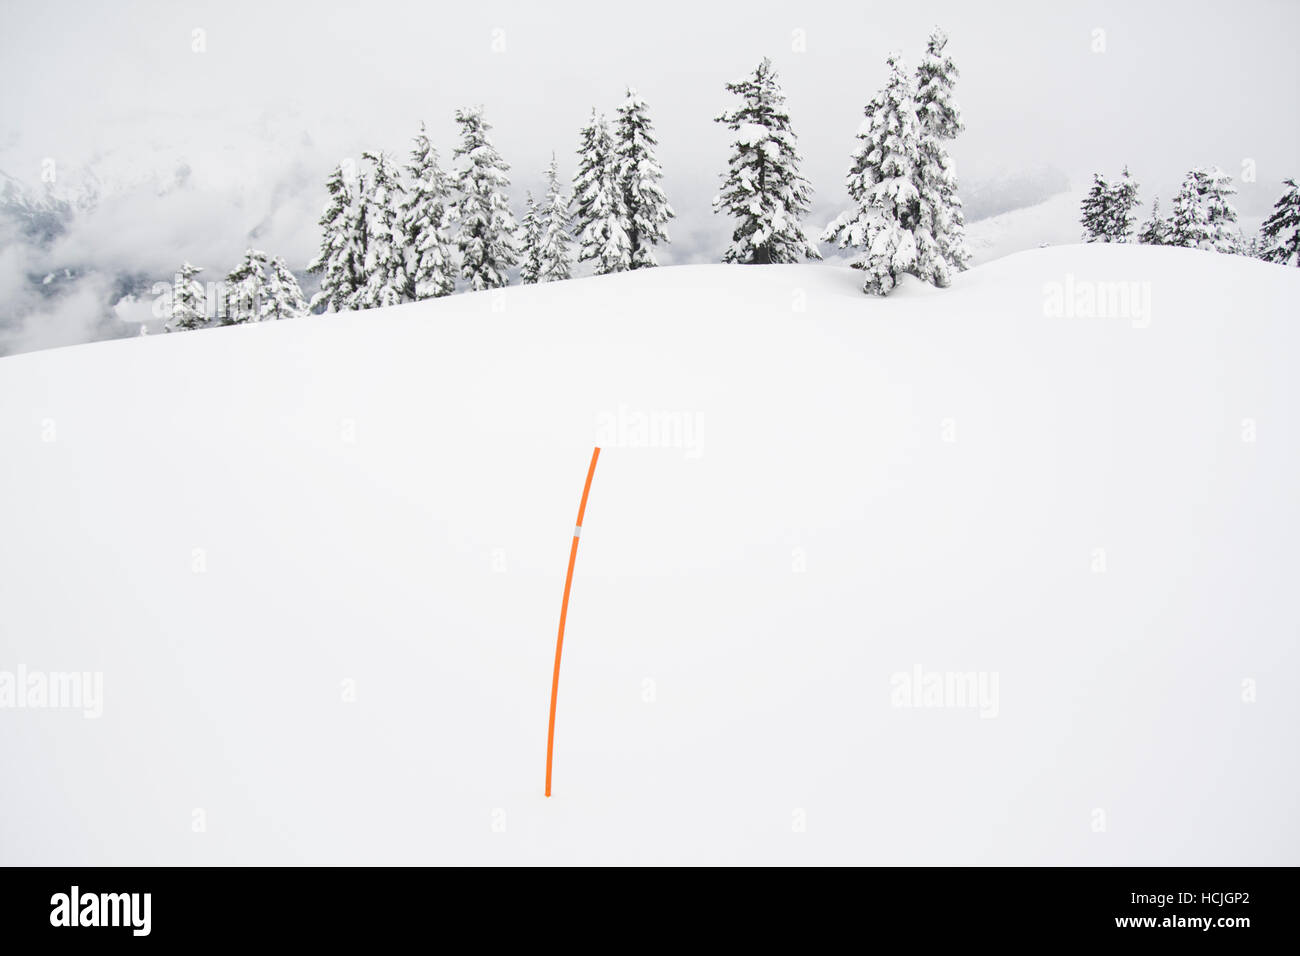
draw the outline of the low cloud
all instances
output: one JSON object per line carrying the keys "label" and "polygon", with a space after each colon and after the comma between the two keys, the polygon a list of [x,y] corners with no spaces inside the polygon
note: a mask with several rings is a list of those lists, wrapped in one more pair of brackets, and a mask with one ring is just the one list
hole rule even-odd
{"label": "low cloud", "polygon": [[[203,279],[221,280],[250,245],[285,257],[291,268],[300,273],[315,254],[327,168],[347,153],[323,150],[292,117],[262,118],[241,128],[227,126],[230,146],[202,144],[202,130],[158,119],[114,131],[116,142],[132,144],[77,160],[59,160],[52,183],[5,174],[6,189],[40,209],[51,207],[61,211],[41,216],[56,228],[32,229],[25,209],[12,205],[0,220],[0,354],[139,333],[139,322],[122,321],[114,307],[128,294],[146,298],[154,283],[170,281],[183,261],[204,267]],[[38,170],[41,165],[12,140],[0,158],[0,170]],[[159,128],[168,130],[168,142],[158,142]]]}
{"label": "low cloud", "polygon": [[10,324],[0,328],[0,354],[16,353],[76,344],[101,339],[119,337],[127,332],[126,327],[106,312],[105,305],[111,293],[112,280],[99,274],[91,274],[66,282],[62,291],[47,297],[37,297],[29,300],[30,308],[11,320]]}

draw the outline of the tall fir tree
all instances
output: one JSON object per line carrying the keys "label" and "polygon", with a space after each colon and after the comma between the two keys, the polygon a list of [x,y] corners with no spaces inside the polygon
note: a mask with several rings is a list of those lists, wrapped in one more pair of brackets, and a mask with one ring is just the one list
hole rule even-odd
{"label": "tall fir tree", "polygon": [[194,266],[187,261],[175,275],[173,284],[170,319],[165,327],[167,331],[190,330],[206,327],[210,324],[206,306],[206,293],[204,285],[195,277],[204,270],[200,267]]}
{"label": "tall fir tree", "polygon": [[[860,252],[849,264],[865,272],[864,292],[883,295],[893,290],[902,274],[919,270],[917,230],[922,230],[932,260],[924,265],[926,270],[942,270],[946,278],[947,263],[920,219],[921,200],[917,185],[917,166],[920,161],[919,126],[910,81],[898,57],[891,55],[887,60],[890,73],[887,86],[868,103],[846,186],[857,207],[843,213],[828,226],[821,239]],[[926,281],[933,281],[934,275],[925,275]]]}
{"label": "tall fir tree", "polygon": [[615,153],[623,200],[629,249],[629,269],[658,266],[654,251],[655,245],[669,242],[666,225],[674,213],[659,182],[664,174],[654,152],[658,142],[654,135],[647,105],[634,89],[628,88],[626,98],[617,111]]}
{"label": "tall fir tree", "polygon": [[366,281],[366,249],[367,243],[365,207],[360,198],[364,187],[360,175],[350,161],[335,168],[326,183],[329,201],[319,222],[323,230],[319,255],[308,265],[308,272],[322,275],[320,288],[311,302],[313,308],[323,304],[330,311],[342,311],[355,308],[358,296]]}
{"label": "tall fir tree", "polygon": [[456,274],[455,245],[452,234],[453,222],[449,179],[440,166],[438,153],[431,143],[423,124],[415,138],[408,166],[409,187],[400,213],[405,237],[406,297],[417,300],[448,295],[454,291]]}
{"label": "tall fir tree", "polygon": [[362,197],[367,241],[364,263],[365,282],[356,296],[356,307],[364,309],[392,306],[400,303],[409,285],[405,261],[405,231],[401,213],[405,198],[405,192],[396,168],[382,151],[366,151],[361,155],[372,167],[363,180],[365,187]]}
{"label": "tall fir tree", "polygon": [[1261,226],[1261,258],[1271,262],[1293,266],[1300,266],[1300,193],[1295,178],[1283,181],[1288,188],[1275,204],[1273,211]]}
{"label": "tall fir tree", "polygon": [[267,282],[266,269],[268,262],[265,252],[249,248],[245,253],[241,261],[226,277],[226,289],[225,300],[226,314],[222,324],[227,325],[242,324],[262,321]]}
{"label": "tall fir tree", "polygon": [[1167,245],[1203,249],[1223,253],[1232,253],[1239,250],[1241,239],[1236,210],[1228,200],[1236,191],[1229,176],[1217,167],[1193,169],[1188,173],[1174,202]]}
{"label": "tall fir tree", "polygon": [[811,204],[812,188],[798,170],[802,161],[777,75],[770,60],[765,58],[748,78],[726,85],[727,91],[740,97],[743,104],[714,118],[736,134],[721,193],[713,200],[714,212],[724,212],[738,221],[722,261],[742,264],[792,263],[804,258],[821,259],[821,254],[801,223]]}
{"label": "tall fir tree", "polygon": [[1153,202],[1150,217],[1142,226],[1137,236],[1137,243],[1151,245],[1167,245],[1168,224],[1161,216],[1159,206],[1159,200],[1156,196]]}
{"label": "tall fir tree", "polygon": [[573,228],[579,244],[578,262],[591,262],[596,275],[625,271],[631,267],[631,246],[627,231],[628,220],[613,136],[608,122],[593,109],[589,122],[580,131],[578,154],[579,160],[573,186],[574,205]]}
{"label": "tall fir tree", "polygon": [[456,240],[461,274],[472,291],[505,287],[509,282],[509,269],[518,263],[518,254],[514,238],[519,227],[510,212],[506,191],[510,183],[507,173],[509,168],[488,137],[491,126],[484,120],[482,107],[456,110],[456,120],[461,130],[461,142],[453,154],[453,159],[461,161],[454,178],[458,193],[455,212],[459,227]]}
{"label": "tall fir tree", "polygon": [[547,195],[538,212],[541,229],[539,244],[536,281],[543,282],[567,280],[571,277],[573,265],[570,234],[571,220],[568,197],[562,192],[556,160],[554,154],[546,172]]}
{"label": "tall fir tree", "polygon": [[920,127],[918,177],[922,221],[937,244],[951,271],[962,271],[969,265],[970,253],[965,241],[965,228],[963,207],[957,192],[955,169],[945,144],[954,139],[964,128],[960,119],[960,109],[952,93],[959,73],[951,58],[944,52],[949,38],[937,28],[929,38],[925,55],[918,67],[916,79],[916,109]]}

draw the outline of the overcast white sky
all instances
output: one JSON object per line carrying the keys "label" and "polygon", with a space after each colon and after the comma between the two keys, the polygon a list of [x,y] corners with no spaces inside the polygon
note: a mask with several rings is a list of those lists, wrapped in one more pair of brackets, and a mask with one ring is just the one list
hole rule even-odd
{"label": "overcast white sky", "polygon": [[[845,201],[842,180],[864,102],[883,84],[885,56],[896,49],[914,66],[932,25],[942,25],[962,75],[957,92],[968,128],[952,149],[964,193],[999,178],[1028,180],[1054,170],[1080,187],[1093,169],[1115,172],[1126,162],[1141,183],[1144,202],[1157,190],[1167,200],[1189,166],[1215,163],[1239,178],[1244,160],[1254,160],[1258,183],[1240,183],[1239,209],[1260,212],[1278,197],[1280,179],[1300,173],[1300,67],[1293,47],[1300,32],[1300,4],[1287,0],[1225,2],[911,2],[907,3],[673,2],[627,5],[604,2],[485,3],[61,2],[5,2],[0,26],[0,171],[36,184],[42,159],[53,157],[66,174],[93,159],[102,177],[186,182],[186,188],[154,203],[156,189],[137,191],[74,240],[77,251],[119,267],[168,274],[180,258],[209,261],[213,271],[225,271],[251,239],[301,269],[314,251],[325,175],[339,159],[376,146],[404,156],[421,119],[449,159],[456,106],[482,102],[516,181],[516,208],[555,150],[570,173],[578,129],[592,106],[612,112],[628,83],[642,91],[656,124],[669,197],[679,213],[666,259],[717,259],[729,228],[708,209],[727,155],[727,132],[710,120],[730,103],[722,84],[745,75],[764,54],[777,62],[816,195],[814,224],[830,219]],[[205,30],[206,52],[192,51],[194,29]],[[1093,52],[1095,29],[1105,30],[1105,52]],[[806,39],[806,53],[792,49],[796,30]]]}

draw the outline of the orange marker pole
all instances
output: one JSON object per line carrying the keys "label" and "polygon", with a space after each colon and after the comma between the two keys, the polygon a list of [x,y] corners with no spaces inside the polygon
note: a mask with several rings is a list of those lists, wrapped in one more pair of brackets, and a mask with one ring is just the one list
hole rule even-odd
{"label": "orange marker pole", "polygon": [[580,503],[572,542],[563,594],[554,665],[550,705],[547,750],[545,788],[545,796],[549,797],[551,792],[553,746],[560,667],[566,617],[577,551],[585,510],[600,450],[600,447],[594,447]]}

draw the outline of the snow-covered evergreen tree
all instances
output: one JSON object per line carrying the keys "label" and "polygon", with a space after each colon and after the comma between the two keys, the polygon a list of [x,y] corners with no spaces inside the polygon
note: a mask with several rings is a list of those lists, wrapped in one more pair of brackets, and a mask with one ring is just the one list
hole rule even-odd
{"label": "snow-covered evergreen tree", "polygon": [[406,272],[406,237],[402,214],[405,197],[405,191],[395,167],[382,151],[367,151],[361,155],[372,167],[363,181],[362,205],[365,219],[366,246],[364,264],[365,281],[355,297],[355,307],[364,309],[399,305],[410,283]]}
{"label": "snow-covered evergreen tree", "polygon": [[226,277],[225,305],[227,314],[221,324],[230,325],[261,321],[263,316],[264,300],[266,296],[267,279],[266,275],[267,257],[264,252],[250,248],[246,250],[243,259]]}
{"label": "snow-covered evergreen tree", "polygon": [[[857,207],[842,214],[828,226],[821,239],[861,251],[850,264],[866,273],[864,292],[886,295],[894,288],[901,274],[918,270],[918,244],[915,232],[921,231],[931,259],[925,265],[926,271],[939,271],[946,282],[948,265],[920,217],[920,196],[916,185],[919,156],[919,127],[909,79],[896,55],[888,58],[890,74],[887,86],[868,103],[846,185]],[[938,277],[928,274],[925,281],[933,281]]]}
{"label": "snow-covered evergreen tree", "polygon": [[365,185],[358,181],[361,176],[350,177],[342,164],[333,171],[326,184],[330,199],[319,221],[323,229],[320,252],[308,267],[308,272],[321,274],[321,287],[312,300],[312,308],[324,303],[331,312],[355,308],[358,295],[366,281],[366,219],[364,206],[360,199]]}
{"label": "snow-covered evergreen tree", "polygon": [[458,194],[455,213],[459,226],[456,240],[460,263],[460,273],[473,291],[503,287],[509,283],[508,270],[518,262],[518,254],[514,240],[518,227],[510,211],[505,191],[510,182],[506,174],[509,168],[489,139],[490,125],[484,120],[482,107],[456,110],[456,120],[461,129],[461,143],[454,152],[453,158],[462,161],[454,176]]}
{"label": "snow-covered evergreen tree", "polygon": [[281,256],[270,257],[268,270],[266,274],[266,290],[263,307],[263,320],[280,320],[303,317],[309,314],[309,307],[297,279],[287,265]]}
{"label": "snow-covered evergreen tree", "polygon": [[1273,211],[1261,226],[1261,257],[1268,261],[1285,265],[1300,266],[1300,193],[1295,178],[1283,181],[1288,189],[1275,204]]}
{"label": "snow-covered evergreen tree", "polygon": [[625,215],[625,226],[629,247],[629,268],[636,269],[658,265],[653,249],[659,242],[669,242],[666,225],[674,213],[659,182],[663,174],[655,154],[657,144],[645,101],[630,87],[625,100],[617,111],[615,151]]}
{"label": "snow-covered evergreen tree", "polygon": [[627,216],[612,132],[607,121],[593,109],[590,121],[581,129],[578,153],[579,162],[573,185],[574,206],[573,227],[579,243],[578,262],[592,261],[596,275],[625,271],[631,267],[631,249],[627,229]]}
{"label": "snow-covered evergreen tree", "polygon": [[1236,193],[1229,176],[1217,167],[1193,169],[1188,173],[1174,202],[1167,245],[1204,249],[1224,253],[1238,252],[1241,239],[1236,212],[1228,198]]}
{"label": "snow-covered evergreen tree", "polygon": [[401,212],[402,225],[405,232],[406,258],[405,269],[408,283],[404,296],[417,300],[447,295],[454,291],[456,272],[455,245],[452,233],[453,224],[449,180],[440,165],[437,151],[432,145],[422,124],[416,137],[407,169],[410,182]]}
{"label": "snow-covered evergreen tree", "polygon": [[546,197],[538,212],[541,231],[537,261],[537,282],[566,280],[572,276],[573,254],[571,250],[569,199],[561,190],[556,160],[554,154],[546,172],[547,184]]}
{"label": "snow-covered evergreen tree", "polygon": [[1110,242],[1108,232],[1110,223],[1109,204],[1111,193],[1111,186],[1101,174],[1095,172],[1092,186],[1081,204],[1081,224],[1083,228],[1083,241],[1088,242]]}
{"label": "snow-covered evergreen tree", "polygon": [[537,205],[532,196],[531,191],[526,191],[525,213],[520,222],[519,244],[521,249],[520,268],[520,281],[524,284],[534,284],[538,282],[541,270],[541,248],[542,228]]}
{"label": "snow-covered evergreen tree", "polygon": [[1081,206],[1081,222],[1084,232],[1083,237],[1085,242],[1123,243],[1131,241],[1134,228],[1138,186],[1125,166],[1118,181],[1111,183],[1099,174],[1094,174],[1094,182]]}
{"label": "snow-covered evergreen tree", "polygon": [[1108,227],[1109,241],[1123,243],[1132,242],[1136,221],[1135,211],[1138,203],[1138,184],[1132,178],[1127,166],[1123,166],[1120,180],[1112,185],[1109,206],[1110,223]]}
{"label": "snow-covered evergreen tree", "polygon": [[206,292],[203,284],[194,277],[203,270],[186,261],[174,277],[171,306],[170,320],[165,327],[167,331],[196,329],[205,327],[210,324],[206,309]]}
{"label": "snow-covered evergreen tree", "polygon": [[[947,36],[937,28],[929,38],[925,54],[917,70],[915,102],[920,131],[919,143],[918,186],[921,202],[921,221],[935,241],[951,270],[960,271],[968,266],[970,255],[965,240],[964,212],[958,194],[954,167],[945,145],[962,131],[959,107],[952,94],[959,72],[952,60],[945,52]],[[923,249],[918,249],[923,261],[929,254]],[[922,269],[937,276],[938,270]]]}
{"label": "snow-covered evergreen tree", "polygon": [[784,103],[785,98],[770,60],[765,58],[748,78],[726,85],[726,90],[740,97],[743,104],[714,118],[736,134],[721,193],[713,200],[714,212],[724,212],[739,220],[723,258],[723,262],[748,264],[791,263],[804,258],[821,259],[820,253],[800,221],[810,207],[812,188],[798,171],[802,160]]}
{"label": "snow-covered evergreen tree", "polygon": [[1150,218],[1144,223],[1137,237],[1137,241],[1142,244],[1153,245],[1167,245],[1168,224],[1160,215],[1158,196],[1153,201]]}
{"label": "snow-covered evergreen tree", "polygon": [[226,315],[222,324],[229,325],[293,318],[308,314],[309,309],[298,282],[281,257],[270,257],[261,250],[247,249],[240,263],[226,276]]}

